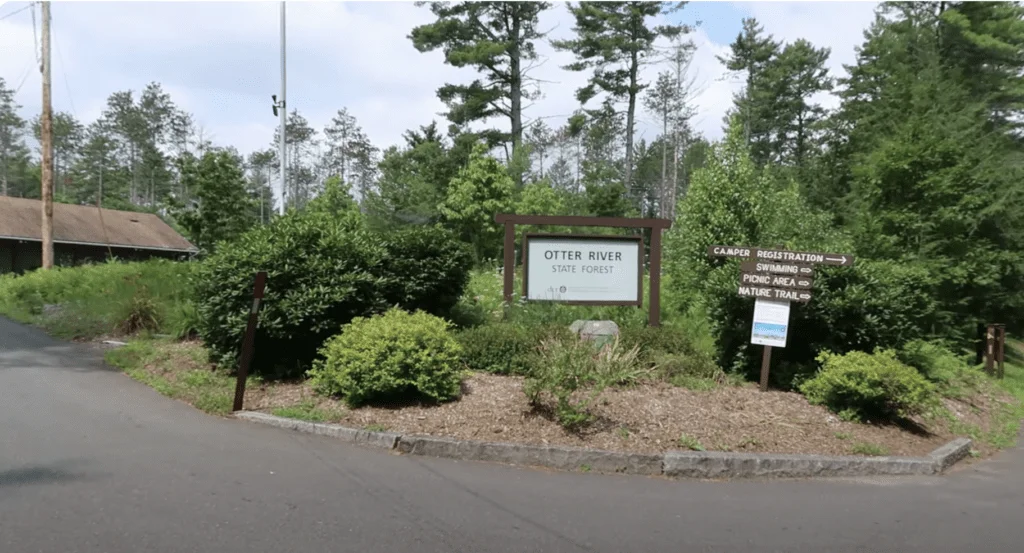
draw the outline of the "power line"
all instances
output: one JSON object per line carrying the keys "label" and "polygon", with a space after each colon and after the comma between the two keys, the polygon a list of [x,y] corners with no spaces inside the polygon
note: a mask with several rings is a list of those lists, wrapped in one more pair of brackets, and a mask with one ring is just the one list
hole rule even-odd
{"label": "power line", "polygon": [[72,94],[66,72],[66,66],[63,60],[56,31],[51,22],[51,32],[53,32],[53,40],[61,66],[61,71],[68,96],[68,100],[71,106],[72,112],[77,119],[77,111],[74,104]]}
{"label": "power line", "polygon": [[4,20],[30,8],[34,6],[35,2],[32,2],[27,5],[15,11],[0,17],[0,21]]}
{"label": "power line", "polygon": [[40,64],[40,71],[42,74],[42,67],[41,60],[39,54],[39,49],[38,40],[36,32],[36,25],[34,5],[36,3],[33,3],[28,6],[33,9],[31,11],[32,17],[33,43],[34,48],[33,50],[35,58],[38,64]]}
{"label": "power line", "polygon": [[27,80],[28,76],[31,74],[34,60],[30,60],[25,70],[20,82],[15,90],[15,94],[19,94],[18,93],[23,86]]}

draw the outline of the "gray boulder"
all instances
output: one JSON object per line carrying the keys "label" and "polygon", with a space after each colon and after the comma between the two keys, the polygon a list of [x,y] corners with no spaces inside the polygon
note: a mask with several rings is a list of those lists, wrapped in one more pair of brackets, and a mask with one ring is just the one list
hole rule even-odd
{"label": "gray boulder", "polygon": [[601,321],[585,320],[576,320],[570,326],[571,331],[580,336],[581,339],[592,341],[600,347],[605,345],[614,341],[619,334],[619,328],[614,321],[606,320]]}

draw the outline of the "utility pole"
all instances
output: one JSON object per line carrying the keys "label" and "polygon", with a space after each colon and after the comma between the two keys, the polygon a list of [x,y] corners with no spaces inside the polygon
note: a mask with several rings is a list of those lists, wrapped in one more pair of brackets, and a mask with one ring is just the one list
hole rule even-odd
{"label": "utility pole", "polygon": [[42,157],[41,166],[42,228],[41,232],[42,246],[42,266],[43,270],[52,268],[54,263],[53,239],[52,235],[53,197],[53,159],[52,126],[50,42],[50,2],[44,0],[41,4],[42,18],[42,63],[41,67],[42,77],[42,103],[41,126]]}
{"label": "utility pole", "polygon": [[285,215],[286,193],[286,171],[287,161],[286,138],[286,124],[287,110],[285,98],[286,98],[286,24],[285,19],[286,11],[285,0],[280,3],[280,32],[281,36],[280,57],[281,72],[280,109],[279,115],[280,119],[279,155],[280,163],[281,198],[280,214]]}

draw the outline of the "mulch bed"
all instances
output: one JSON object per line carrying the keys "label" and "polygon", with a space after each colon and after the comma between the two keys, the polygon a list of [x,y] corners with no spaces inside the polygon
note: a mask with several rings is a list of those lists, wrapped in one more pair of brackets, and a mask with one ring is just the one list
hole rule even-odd
{"label": "mulch bed", "polygon": [[[437,406],[418,405],[349,409],[340,401],[319,397],[304,383],[262,385],[247,391],[246,409],[271,412],[276,408],[312,402],[330,415],[330,420],[347,426],[386,429],[400,433],[452,437],[469,440],[509,442],[542,445],[559,445],[644,453],[656,453],[684,448],[679,441],[684,435],[695,440],[707,450],[842,455],[854,454],[854,444],[864,443],[882,447],[892,455],[924,455],[955,438],[946,420],[917,420],[906,426],[860,424],[842,421],[823,407],[810,405],[801,394],[787,392],[761,393],[755,385],[719,388],[709,391],[692,391],[661,383],[648,383],[633,388],[607,390],[592,408],[597,420],[580,432],[568,432],[546,415],[531,408],[521,390],[522,378],[476,373],[465,381],[462,399]],[[1008,401],[1008,397],[991,389],[965,401],[943,400],[961,423],[989,430],[997,403]],[[993,452],[989,446],[976,442],[974,446],[982,456]]]}

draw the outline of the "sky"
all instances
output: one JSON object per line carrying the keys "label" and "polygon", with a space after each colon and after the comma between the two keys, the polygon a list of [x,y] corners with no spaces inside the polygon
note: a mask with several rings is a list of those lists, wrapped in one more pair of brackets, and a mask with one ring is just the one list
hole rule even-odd
{"label": "sky", "polygon": [[[271,95],[280,91],[280,2],[107,2],[67,1],[52,3],[52,101],[55,110],[69,112],[85,123],[95,120],[103,110],[108,96],[118,90],[140,91],[148,82],[159,82],[179,107],[193,114],[208,139],[220,146],[232,145],[244,154],[269,147],[279,120],[272,115]],[[436,120],[443,124],[445,107],[436,97],[436,89],[446,82],[470,82],[476,74],[471,68],[456,69],[444,64],[442,52],[418,53],[407,36],[415,26],[433,21],[429,9],[409,2],[287,2],[287,101],[289,110],[296,109],[317,129],[322,129],[340,108],[347,108],[378,148],[402,143],[402,132]],[[696,85],[694,127],[710,139],[721,138],[723,118],[743,78],[729,73],[718,60],[738,34],[744,17],[754,17],[778,40],[789,42],[801,38],[832,50],[827,66],[834,77],[842,76],[873,17],[875,2],[801,2],[690,2],[670,20],[697,26],[690,37],[698,47],[689,72]],[[27,2],[0,2],[0,75],[14,90],[24,118],[35,117],[41,107],[41,76],[38,70],[40,8],[25,9]],[[538,49],[543,61],[532,75],[544,81],[543,96],[525,111],[526,122],[542,119],[556,128],[576,109],[575,90],[586,82],[586,74],[562,70],[572,57],[543,42]],[[539,19],[550,40],[571,36],[573,23],[564,3],[556,2]],[[655,119],[643,111],[639,116],[637,138],[654,139],[658,133]],[[669,66],[645,66],[642,77],[651,81]],[[818,98],[829,108],[836,103],[833,97]]]}

